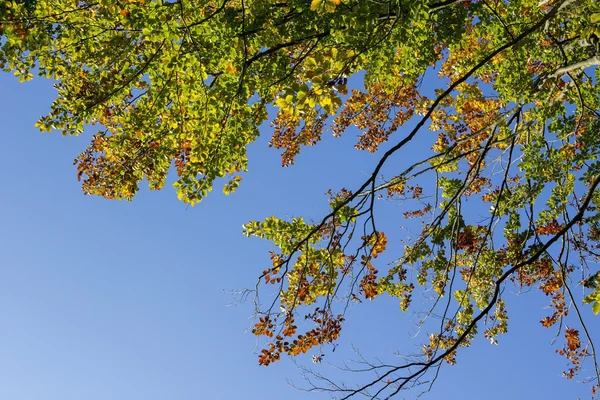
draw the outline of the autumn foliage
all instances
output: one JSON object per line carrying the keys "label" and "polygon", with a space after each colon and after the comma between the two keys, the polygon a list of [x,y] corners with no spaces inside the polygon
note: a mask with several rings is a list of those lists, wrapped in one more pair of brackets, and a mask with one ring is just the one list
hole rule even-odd
{"label": "autumn foliage", "polygon": [[[334,187],[329,193],[330,212],[317,219],[270,217],[244,225],[244,234],[270,241],[273,246],[255,290],[256,317],[252,332],[263,341],[257,360],[262,365],[313,351],[315,363],[339,339],[353,306],[385,296],[395,298],[401,310],[441,320],[421,345],[422,356],[390,364],[373,361],[360,385],[342,386],[328,381],[313,388],[336,392],[347,398],[359,394],[387,399],[434,376],[441,363],[460,364],[460,351],[480,335],[495,345],[508,330],[511,313],[504,300],[509,292],[533,292],[547,300],[549,310],[540,325],[560,332],[566,343],[556,351],[568,361],[564,376],[571,379],[586,369],[594,393],[600,383],[600,371],[583,316],[588,303],[595,314],[600,313],[600,212],[600,134],[599,64],[600,8],[593,0],[455,0],[445,1],[263,0],[185,1],[140,0],[38,0],[34,2],[11,1],[0,4],[0,67],[26,81],[37,75],[56,80],[57,98],[37,125],[43,131],[59,130],[68,135],[80,135],[88,125],[100,128],[74,163],[85,194],[131,200],[144,180],[153,190],[162,188],[171,169],[179,199],[191,205],[199,203],[219,181],[228,195],[237,188],[247,167],[246,147],[259,136],[259,127],[267,120],[271,130],[270,146],[281,151],[283,166],[291,166],[306,146],[316,146],[326,133],[338,137],[356,134],[355,149],[372,153],[378,160],[362,184],[352,190]],[[412,302],[417,291],[429,294],[429,306],[422,310]],[[413,231],[390,232],[385,220],[393,219]],[[393,216],[380,216],[381,204],[399,204]]]}

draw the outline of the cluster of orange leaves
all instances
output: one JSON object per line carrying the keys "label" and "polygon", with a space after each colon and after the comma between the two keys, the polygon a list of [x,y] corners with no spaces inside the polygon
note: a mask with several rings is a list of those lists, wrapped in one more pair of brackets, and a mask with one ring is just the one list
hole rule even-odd
{"label": "cluster of orange leaves", "polygon": [[[344,319],[341,315],[333,316],[330,311],[317,309],[312,313],[304,317],[312,321],[317,325],[303,334],[297,335],[298,327],[295,323],[294,313],[296,308],[292,306],[289,310],[282,307],[282,311],[286,318],[280,326],[275,323],[279,315],[272,319],[269,315],[259,318],[252,331],[256,336],[266,336],[274,339],[259,353],[259,365],[267,365],[280,359],[282,354],[287,354],[293,356],[306,352],[315,346],[333,342],[339,338],[342,323]],[[387,238],[383,232],[377,232],[362,238],[364,244],[369,250],[368,255],[363,255],[361,263],[367,270],[361,281],[360,287],[365,297],[371,299],[377,296],[377,276],[378,272],[370,261],[386,250]],[[295,297],[294,304],[302,304],[310,294],[311,284],[303,274],[299,276],[294,291]],[[273,276],[278,272],[281,261],[280,256],[272,252],[271,256],[274,267],[263,271],[265,282],[272,284],[281,282],[281,277]],[[314,263],[309,266],[308,274],[318,274],[318,265]],[[276,335],[277,325],[281,331]]]}
{"label": "cluster of orange leaves", "polygon": [[568,308],[565,301],[565,297],[561,290],[563,283],[560,270],[557,270],[553,267],[552,262],[549,258],[541,258],[529,266],[521,268],[517,271],[516,281],[524,286],[531,286],[537,283],[544,294],[551,297],[551,308],[554,313],[550,316],[545,317],[539,322],[545,327],[552,327],[562,317],[568,315]]}
{"label": "cluster of orange leaves", "polygon": [[174,163],[178,176],[181,176],[186,165],[189,160],[191,151],[191,141],[183,141],[180,145],[177,153],[175,156],[175,161]]}
{"label": "cluster of orange leaves", "polygon": [[455,245],[457,249],[473,252],[477,250],[485,239],[485,235],[481,236],[477,231],[483,231],[486,229],[481,226],[466,226],[459,231],[456,237]]}
{"label": "cluster of orange leaves", "polygon": [[355,89],[347,100],[343,109],[335,119],[332,129],[335,136],[340,136],[349,126],[354,125],[362,132],[356,145],[357,149],[375,152],[381,144],[387,141],[390,135],[411,118],[423,98],[419,93],[415,84],[411,83],[405,84],[401,78],[398,84],[393,90],[381,84],[372,85],[366,93]]}
{"label": "cluster of orange leaves", "polygon": [[[303,334],[298,335],[294,340],[286,339],[286,337],[292,337],[296,334],[297,328],[294,324],[294,316],[290,313],[287,314],[283,331],[275,337],[275,341],[269,343],[267,348],[261,350],[258,359],[259,365],[267,365],[280,359],[281,354],[287,354],[293,356],[308,352],[312,347],[324,344],[331,343],[338,339],[341,331],[341,325],[344,320],[343,315],[332,316],[327,310],[320,310],[317,308],[313,314],[309,314],[304,318],[313,320],[317,326]],[[264,318],[261,318],[254,328],[253,333],[257,335],[265,335],[272,338],[274,334],[272,326],[265,331],[265,325]]]}
{"label": "cluster of orange leaves", "polygon": [[377,278],[378,270],[374,268],[371,262],[365,258],[362,262],[367,269],[368,273],[363,276],[360,283],[360,287],[365,297],[366,298],[371,300],[377,296]]}
{"label": "cluster of orange leaves", "polygon": [[279,149],[284,149],[282,156],[282,165],[285,166],[293,165],[295,156],[299,154],[301,146],[313,146],[320,140],[327,117],[327,113],[320,113],[315,110],[306,111],[301,119],[289,112],[280,110],[272,124],[274,131],[269,146]]}
{"label": "cluster of orange leaves", "polygon": [[573,366],[562,373],[567,379],[571,379],[578,373],[581,368],[583,359],[589,354],[586,348],[581,349],[581,342],[578,330],[566,327],[565,333],[566,345],[561,349],[557,349],[556,352],[560,355],[566,357]]}
{"label": "cluster of orange leaves", "polygon": [[[490,138],[490,128],[498,117],[502,104],[498,99],[485,97],[481,92],[476,83],[472,84],[463,83],[460,86],[464,93],[456,99],[447,98],[442,104],[444,108],[440,108],[431,115],[431,130],[441,130],[436,141],[431,149],[438,153],[443,153],[452,148],[455,152],[465,154],[465,158],[471,167],[479,163],[479,168],[483,167],[483,162],[480,158],[483,144]],[[485,178],[480,178],[472,182],[468,188],[469,194],[481,192],[481,188],[490,184]],[[501,149],[505,145],[498,143],[494,145]]]}
{"label": "cluster of orange leaves", "polygon": [[387,185],[387,196],[392,198],[395,194],[396,195],[404,196],[406,187],[404,181],[400,181],[395,183]]}
{"label": "cluster of orange leaves", "polygon": [[268,337],[273,337],[273,329],[274,325],[269,315],[259,318],[259,322],[255,324],[255,328],[251,332],[257,336],[264,335]]}
{"label": "cluster of orange leaves", "polygon": [[470,181],[465,191],[465,195],[470,196],[481,192],[483,188],[488,188],[491,186],[490,183],[490,179],[485,177],[479,176],[476,177]]}
{"label": "cluster of orange leaves", "polygon": [[[456,110],[463,115],[464,123],[473,133],[479,131],[492,124],[493,121],[497,118],[498,112],[501,106],[501,102],[496,99],[487,98],[482,95],[479,97],[470,97],[464,101],[462,105]],[[473,139],[480,144],[486,136],[478,135]],[[466,150],[466,148],[460,150]]]}
{"label": "cluster of orange leaves", "polygon": [[376,258],[381,253],[385,251],[387,244],[387,238],[384,232],[378,232],[373,234],[369,240],[369,242],[372,242],[371,253],[372,257]]}
{"label": "cluster of orange leaves", "polygon": [[385,251],[387,244],[387,238],[383,232],[377,232],[368,237],[364,236],[362,238],[364,243],[371,246],[371,251],[370,256],[363,255],[361,258],[361,263],[368,272],[363,277],[359,285],[366,299],[373,299],[378,295],[377,286],[377,278],[378,270],[373,265],[371,261],[372,258],[377,258],[379,254]]}
{"label": "cluster of orange leaves", "polygon": [[263,275],[266,284],[273,284],[280,283],[283,277],[275,276],[279,271],[281,267],[282,263],[282,259],[280,255],[270,250],[270,256],[272,261],[273,267],[269,269],[263,270]]}
{"label": "cluster of orange leaves", "polygon": [[561,229],[562,227],[563,226],[556,221],[557,220],[553,220],[541,226],[536,227],[536,230],[535,230],[538,235],[554,235],[558,233]]}
{"label": "cluster of orange leaves", "polygon": [[296,291],[297,298],[300,303],[306,302],[305,301],[310,294],[311,285],[306,276],[302,275],[299,279],[296,290]]}
{"label": "cluster of orange leaves", "polygon": [[411,211],[407,211],[403,213],[403,216],[408,219],[411,218],[421,217],[430,212],[432,208],[432,206],[428,203],[424,208],[416,210]]}

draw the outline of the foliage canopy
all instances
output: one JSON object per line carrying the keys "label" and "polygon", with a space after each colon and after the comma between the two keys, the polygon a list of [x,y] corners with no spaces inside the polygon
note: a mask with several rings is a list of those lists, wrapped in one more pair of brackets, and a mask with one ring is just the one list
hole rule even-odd
{"label": "foliage canopy", "polygon": [[[56,80],[57,97],[49,113],[37,122],[42,131],[60,130],[67,135],[78,135],[88,124],[102,126],[87,148],[75,161],[84,192],[119,199],[132,199],[143,179],[154,189],[161,189],[172,165],[179,176],[175,184],[179,198],[190,205],[202,201],[218,178],[227,177],[224,192],[234,191],[247,167],[246,146],[258,137],[258,128],[274,108],[272,146],[282,150],[282,165],[291,165],[303,146],[315,145],[327,130],[339,137],[352,127],[361,131],[355,148],[372,152],[390,141],[370,176],[359,188],[331,193],[331,212],[314,224],[299,218],[288,221],[274,217],[245,224],[244,232],[273,242],[272,265],[263,271],[254,295],[267,289],[277,300],[258,306],[254,334],[267,337],[258,362],[267,366],[285,354],[297,355],[336,341],[341,333],[348,303],[387,295],[398,298],[402,310],[409,310],[416,286],[435,292],[427,315],[439,315],[439,329],[422,345],[423,358],[396,365],[373,365],[364,385],[346,387],[318,378],[344,399],[359,394],[374,398],[387,398],[418,384],[443,362],[455,363],[457,349],[468,345],[479,332],[493,343],[507,330],[509,314],[501,294],[507,285],[537,289],[548,296],[552,312],[540,322],[563,332],[566,344],[559,351],[570,363],[565,375],[572,379],[589,360],[592,391],[598,388],[600,374],[593,345],[583,319],[582,301],[600,313],[600,274],[598,270],[600,184],[600,93],[596,84],[600,59],[600,7],[593,0],[447,0],[443,1],[273,0],[164,1],[138,0],[39,0],[6,2],[0,5],[1,67],[26,81],[35,73]],[[400,245],[388,243],[386,233],[377,228],[377,205],[380,197],[404,204],[403,218],[420,220],[420,232]],[[384,166],[418,136],[435,135],[430,149],[423,148],[421,160],[383,177]],[[466,200],[487,210],[483,220],[466,211]],[[394,261],[379,261],[385,251]],[[423,86],[436,86],[433,96]],[[585,294],[574,292],[579,283]]]}

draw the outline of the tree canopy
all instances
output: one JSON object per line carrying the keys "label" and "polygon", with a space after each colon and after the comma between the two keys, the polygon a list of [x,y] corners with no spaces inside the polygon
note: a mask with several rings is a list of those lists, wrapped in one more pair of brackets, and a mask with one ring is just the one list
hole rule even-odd
{"label": "tree canopy", "polygon": [[[379,161],[361,186],[349,189],[331,187],[329,213],[316,220],[270,218],[245,224],[243,233],[272,241],[271,263],[261,272],[256,288],[256,335],[266,337],[258,362],[267,366],[286,354],[294,356],[319,348],[313,359],[318,363],[323,346],[334,343],[342,332],[349,305],[385,295],[397,298],[402,310],[410,310],[413,292],[422,289],[434,294],[425,315],[437,317],[437,329],[422,346],[422,355],[394,365],[372,363],[358,384],[345,386],[314,374],[314,388],[333,391],[343,398],[359,395],[384,399],[421,384],[444,362],[455,364],[459,348],[468,346],[479,333],[494,343],[508,328],[510,310],[505,307],[504,288],[535,289],[548,296],[550,311],[540,324],[560,331],[565,345],[556,350],[569,361],[564,374],[569,379],[585,369],[593,393],[599,388],[600,374],[593,343],[585,324],[585,306],[600,313],[600,274],[599,270],[600,206],[600,92],[596,84],[600,59],[600,7],[592,0],[456,0],[436,1],[273,0],[163,1],[137,0],[39,0],[6,2],[0,5],[1,67],[26,81],[36,74],[56,81],[57,97],[38,125],[42,131],[60,130],[66,135],[78,135],[91,124],[101,128],[75,162],[84,193],[131,200],[144,179],[153,190],[162,188],[171,169],[178,177],[174,185],[181,200],[194,206],[225,176],[224,193],[234,192],[247,168],[246,147],[258,137],[260,125],[269,120],[272,128],[271,146],[282,150],[282,165],[291,166],[303,147],[315,145],[327,131],[338,137],[355,128],[359,133],[356,149],[375,153],[382,147]],[[418,232],[393,243],[378,225],[381,199],[403,204],[401,217],[420,227]],[[418,154],[419,161],[389,170],[390,160],[401,158],[412,141],[419,137],[434,138]],[[274,295],[261,304],[262,292]]]}

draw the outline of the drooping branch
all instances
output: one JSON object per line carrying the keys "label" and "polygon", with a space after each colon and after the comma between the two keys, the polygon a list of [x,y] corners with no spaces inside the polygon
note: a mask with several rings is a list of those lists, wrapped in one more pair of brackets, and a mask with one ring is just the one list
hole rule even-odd
{"label": "drooping branch", "polygon": [[[380,383],[384,385],[384,388],[393,385],[397,385],[387,398],[393,397],[397,394],[408,384],[414,379],[424,374],[430,368],[439,363],[455,351],[483,318],[488,315],[496,303],[498,299],[501,289],[503,283],[521,268],[533,264],[542,255],[555,243],[563,237],[574,225],[582,220],[586,212],[594,194],[600,182],[600,175],[594,179],[590,185],[587,193],[580,205],[578,211],[569,222],[564,225],[554,236],[545,243],[533,254],[525,260],[517,264],[505,271],[502,275],[495,283],[495,288],[492,296],[487,306],[478,313],[468,325],[463,334],[456,339],[453,345],[448,348],[442,353],[429,361],[425,362],[413,362],[391,368],[386,372],[380,375],[374,380],[354,390],[350,393],[342,397],[341,400],[346,400],[358,394],[364,394],[366,390]],[[389,379],[393,374],[401,370],[409,369],[414,367],[418,367],[417,371],[407,376],[394,379]],[[372,396],[368,396],[374,399],[378,397]]]}

